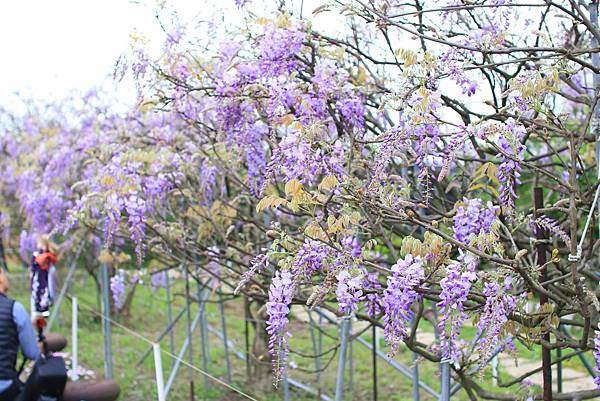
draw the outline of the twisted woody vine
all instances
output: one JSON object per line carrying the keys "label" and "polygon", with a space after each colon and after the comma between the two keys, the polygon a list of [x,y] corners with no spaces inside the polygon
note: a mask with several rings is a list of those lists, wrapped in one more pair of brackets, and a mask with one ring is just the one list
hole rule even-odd
{"label": "twisted woody vine", "polygon": [[[162,3],[159,12],[165,40],[158,55],[149,50],[143,37],[133,37],[132,50],[115,64],[114,80],[134,79],[139,102],[125,113],[113,111],[101,91],[90,91],[82,101],[40,105],[32,101],[25,115],[2,118],[4,135],[0,135],[0,222],[5,238],[16,238],[26,256],[37,232],[52,232],[86,241],[97,257],[132,247],[134,263],[158,258],[168,266],[187,264],[220,281],[224,288],[255,303],[265,315],[264,333],[269,354],[267,368],[277,386],[289,363],[292,304],[302,304],[380,326],[390,356],[406,347],[428,361],[450,363],[452,378],[463,386],[471,399],[519,400],[520,394],[482,387],[481,378],[498,352],[518,356],[520,348],[560,350],[571,358],[582,352],[600,362],[598,221],[592,208],[598,186],[597,136],[600,92],[599,80],[597,4],[591,1],[503,0],[459,1],[331,0],[299,15],[297,2],[275,2],[264,11],[255,11],[258,2],[235,1],[239,19],[224,25],[210,19],[186,25]],[[116,268],[111,287],[117,309],[123,305],[126,288],[136,280]],[[554,399],[587,399],[600,396],[600,379],[589,378],[589,386],[573,393],[554,393]],[[432,345],[417,341],[417,330],[433,321],[440,338]],[[534,205],[534,187],[541,189],[541,208]],[[467,326],[475,328],[475,340],[461,332]],[[332,27],[316,23],[330,17]],[[158,287],[164,276],[152,278]]]}

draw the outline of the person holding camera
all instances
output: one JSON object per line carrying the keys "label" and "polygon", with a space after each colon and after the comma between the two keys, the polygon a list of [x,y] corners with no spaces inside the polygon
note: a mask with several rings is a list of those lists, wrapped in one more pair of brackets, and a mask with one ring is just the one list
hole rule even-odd
{"label": "person holding camera", "polygon": [[3,269],[0,267],[0,401],[14,401],[22,391],[23,385],[18,378],[17,363],[17,355],[20,348],[25,358],[31,360],[37,360],[40,356],[40,352],[34,330],[31,324],[29,315],[22,304],[8,297],[7,293],[9,289],[9,281]]}

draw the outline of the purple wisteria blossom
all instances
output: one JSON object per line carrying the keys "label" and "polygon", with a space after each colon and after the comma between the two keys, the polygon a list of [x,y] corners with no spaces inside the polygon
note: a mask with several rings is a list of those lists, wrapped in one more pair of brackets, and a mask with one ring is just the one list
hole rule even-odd
{"label": "purple wisteria blossom", "polygon": [[479,343],[480,363],[482,367],[486,365],[490,356],[497,348],[501,331],[508,319],[508,314],[512,313],[517,307],[517,297],[508,293],[512,286],[512,279],[510,276],[506,279],[503,289],[497,282],[491,282],[485,283],[483,293],[486,298],[486,302],[477,325],[478,330],[478,334],[481,338]]}
{"label": "purple wisteria blossom", "polygon": [[519,161],[523,159],[525,150],[525,146],[520,141],[526,133],[525,128],[510,117],[506,122],[503,130],[500,134],[498,140],[499,147],[503,152],[496,155],[501,161],[496,175],[500,183],[500,201],[509,211],[514,209],[517,196],[515,189],[516,185],[521,183],[519,179],[521,170],[521,165]]}
{"label": "purple wisteria blossom", "polygon": [[599,374],[599,375],[594,378],[594,382],[599,389],[600,389],[600,324],[598,326],[598,330],[595,331],[594,346],[593,355],[595,359],[596,363],[596,369]]}
{"label": "purple wisteria blossom", "polygon": [[277,384],[284,374],[289,350],[289,344],[287,339],[290,335],[287,330],[289,307],[292,300],[294,289],[292,281],[292,273],[285,271],[281,272],[277,271],[270,286],[269,293],[269,300],[266,305],[268,318],[266,323],[267,327],[267,332],[270,337],[268,347],[273,359],[273,371],[275,384]]}
{"label": "purple wisteria blossom", "polygon": [[397,352],[400,342],[404,340],[407,335],[407,332],[413,313],[410,306],[422,296],[416,291],[424,279],[424,272],[420,258],[416,258],[409,254],[403,260],[401,259],[391,267],[392,273],[387,279],[387,287],[384,291],[382,300],[384,313],[383,317],[384,329],[384,336],[386,344],[391,347],[392,353]]}
{"label": "purple wisteria blossom", "polygon": [[327,269],[331,267],[331,262],[327,263],[336,257],[337,253],[334,249],[319,241],[315,240],[306,240],[301,249],[297,252],[292,265],[292,271],[295,276],[311,277],[314,274],[318,272],[324,273]]}
{"label": "purple wisteria blossom", "polygon": [[464,205],[458,206],[456,214],[454,218],[453,228],[454,236],[457,240],[468,244],[470,239],[471,235],[478,235],[482,231],[489,234],[492,224],[497,218],[496,214],[499,208],[498,206],[494,206],[490,201],[484,206],[479,198],[474,199],[463,198]]}
{"label": "purple wisteria blossom", "polygon": [[376,292],[382,288],[381,284],[378,278],[378,273],[374,272],[372,273],[367,273],[364,277],[363,287],[364,287],[366,293],[364,299],[367,314],[373,319],[381,313],[381,308],[379,300],[379,294]]}
{"label": "purple wisteria blossom", "polygon": [[363,294],[362,288],[363,272],[359,271],[354,277],[348,270],[343,269],[336,276],[337,281],[336,296],[340,313],[348,315],[357,310],[359,302],[361,301]]}
{"label": "purple wisteria blossom", "polygon": [[478,262],[476,258],[469,255],[462,257],[460,262],[454,262],[449,264],[446,269],[446,277],[440,281],[440,286],[442,290],[439,296],[441,300],[436,304],[440,309],[441,314],[438,326],[440,333],[440,347],[443,358],[456,361],[459,355],[456,341],[464,322],[468,317],[464,309],[464,302],[466,302],[472,284],[477,278],[475,271]]}
{"label": "purple wisteria blossom", "polygon": [[159,289],[162,288],[166,288],[167,286],[167,271],[160,271],[162,272],[157,272],[152,274],[151,277],[151,283],[152,291],[155,292]]}
{"label": "purple wisteria blossom", "polygon": [[110,287],[115,307],[117,310],[121,310],[124,305],[125,297],[125,277],[124,272],[121,268],[110,280]]}

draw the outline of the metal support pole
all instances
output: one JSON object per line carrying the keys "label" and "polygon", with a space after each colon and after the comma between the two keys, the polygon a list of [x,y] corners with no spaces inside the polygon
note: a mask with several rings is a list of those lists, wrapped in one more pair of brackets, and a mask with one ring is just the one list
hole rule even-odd
{"label": "metal support pole", "polygon": [[182,266],[184,270],[185,284],[186,306],[186,325],[188,348],[188,364],[189,362],[188,370],[190,390],[190,400],[193,401],[195,398],[194,384],[193,377],[193,371],[191,367],[193,364],[193,350],[192,335],[191,310],[190,294],[189,281],[189,273],[187,265]]}
{"label": "metal support pole", "polygon": [[[209,288],[202,288],[198,282],[198,296],[199,306],[201,311],[200,330],[201,337],[202,359],[202,365],[204,372],[208,372],[208,365],[209,353],[207,333],[206,326],[206,312],[204,300],[204,292],[209,292]],[[203,391],[207,391],[209,386],[208,377],[205,375],[203,375],[203,382],[204,386]]]}
{"label": "metal support pole", "polygon": [[[332,398],[324,394],[319,394],[318,391],[292,378],[287,378],[289,385],[306,392],[310,394],[323,401],[332,401]],[[234,355],[241,360],[245,360],[246,358],[244,352],[235,349],[235,343],[230,340],[229,342],[229,346],[233,354]],[[209,325],[208,326],[208,330],[213,333],[218,337],[222,339],[222,333],[218,330]]]}
{"label": "metal support pole", "polygon": [[556,351],[556,356],[558,361],[557,364],[557,392],[560,393],[562,392],[562,366],[562,362],[560,359],[562,355],[561,356],[562,353],[560,348],[559,347]]}
{"label": "metal support pole", "polygon": [[245,348],[246,375],[246,379],[249,380],[251,379],[250,348],[249,329],[249,309],[250,307],[248,298],[244,295],[244,314]]}
{"label": "metal support pole", "polygon": [[348,386],[349,394],[353,395],[353,371],[354,367],[353,360],[352,334],[352,317],[349,322],[349,328],[348,351],[348,369],[349,379]]}
{"label": "metal support pole", "polygon": [[[191,344],[191,337],[188,337],[184,342],[179,352],[174,366],[169,376],[165,389],[165,394],[169,395],[168,394],[175,379],[182,359],[184,358],[186,351],[188,351]],[[198,311],[191,325],[191,332],[193,333],[200,320],[201,316],[201,311]],[[190,390],[193,391],[193,381]],[[191,395],[195,394],[192,391]]]}
{"label": "metal support pole", "polygon": [[[186,311],[185,307],[166,328],[155,338],[154,342],[160,342],[174,327],[184,314]],[[150,354],[152,351],[152,347],[147,349],[147,350],[138,361],[135,366],[137,368],[142,365],[145,360]],[[171,353],[174,354],[174,352]]]}
{"label": "metal support pole", "polygon": [[377,389],[377,358],[378,342],[377,327],[374,323],[372,326],[372,381],[373,401],[377,401],[378,397]]}
{"label": "metal support pole", "polygon": [[[552,401],[552,381],[551,358],[551,350],[543,346],[542,347],[542,365],[543,387],[543,401]],[[536,246],[537,256],[537,262],[538,266],[544,266],[547,261],[547,247],[544,240],[547,238],[547,233],[543,228],[537,227],[535,231],[535,235],[538,242]],[[537,186],[534,190],[534,209],[536,217],[539,217],[537,210],[543,208],[543,189]],[[548,303],[548,298],[546,294],[540,292],[540,305],[542,306],[546,303]],[[540,280],[543,282],[547,280],[547,268],[542,268]],[[543,338],[546,342],[550,343],[550,335],[548,331],[543,336]]]}
{"label": "metal support pole", "polygon": [[110,319],[110,294],[108,272],[108,267],[106,263],[101,264],[101,276],[102,298],[102,325],[104,340],[105,378],[112,379],[113,375],[112,352],[112,337]]}
{"label": "metal support pole", "polygon": [[321,359],[320,352],[315,334],[315,323],[313,319],[312,312],[308,309],[307,311],[310,323],[310,328],[309,326],[310,331],[313,353],[315,356],[315,368],[316,374],[317,390],[320,395],[321,389]]}
{"label": "metal support pole", "polygon": [[72,366],[72,373],[71,378],[73,381],[77,381],[79,377],[78,374],[78,305],[77,298],[73,296],[72,301],[72,338],[71,342]]}
{"label": "metal support pole", "polygon": [[[451,382],[450,366],[448,361],[440,361],[440,385],[441,389],[439,397],[439,401],[449,401],[450,397],[450,380]],[[436,340],[439,341],[440,335],[439,330],[436,324],[433,324],[434,332]],[[437,310],[434,306],[433,311],[437,322]]]}
{"label": "metal support pole", "polygon": [[[410,380],[414,380],[411,371],[396,361],[391,358],[386,354],[378,349],[377,355],[381,358],[388,364]],[[439,400],[440,394],[434,390],[422,381],[417,381],[420,388],[434,397]],[[357,342],[363,345],[368,349],[372,349],[372,345],[361,337],[357,337]]]}
{"label": "metal support pole", "polygon": [[[413,401],[420,401],[419,376],[418,359],[418,355],[416,352],[412,352],[412,364],[413,362],[412,371],[412,378],[413,376],[412,385],[412,389]],[[417,324],[417,320],[413,318],[412,324],[413,329],[416,324]]]}
{"label": "metal support pole", "polygon": [[418,356],[416,352],[413,352],[412,355],[413,368],[412,371],[413,376],[412,385],[413,401],[420,401],[419,382]]}
{"label": "metal support pole", "polygon": [[[595,369],[585,357],[582,353],[578,353],[578,355],[577,355],[584,366],[593,379],[594,378],[596,377],[596,373]],[[570,335],[569,331],[566,326],[562,325],[560,327],[559,325],[559,330],[566,334],[566,335]]]}
{"label": "metal support pole", "polygon": [[160,345],[161,344],[155,343],[153,345],[156,380],[157,392],[158,397],[158,401],[166,401],[163,372]]}
{"label": "metal support pole", "polygon": [[224,354],[226,365],[227,372],[227,376],[228,384],[232,382],[231,366],[229,354],[229,344],[227,335],[227,331],[225,315],[223,298],[220,292],[218,296],[219,298],[219,306],[221,322],[221,326],[223,338],[224,350]]}
{"label": "metal support pole", "polygon": [[440,364],[441,388],[440,401],[450,401],[450,381],[451,377],[450,372],[450,365],[447,361]]}
{"label": "metal support pole", "polygon": [[[413,401],[418,401],[421,399],[421,395],[419,392],[419,371],[418,356],[416,352],[413,352],[412,358],[413,364],[413,376],[412,383],[413,397]],[[413,329],[417,323],[416,319],[412,319],[411,325]]]}
{"label": "metal support pole", "polygon": [[498,383],[498,357],[496,356],[495,355],[493,359],[492,357],[492,383],[494,387],[497,387]]}
{"label": "metal support pole", "polygon": [[[170,289],[170,281],[168,272],[169,271],[165,272],[166,276],[165,290],[166,294],[167,310],[167,317],[169,326],[172,324],[173,320],[172,303]],[[169,330],[169,352],[174,355],[174,335],[173,330]],[[171,369],[173,368],[175,360],[171,359]]]}
{"label": "metal support pole", "polygon": [[350,317],[344,317],[342,321],[340,330],[341,340],[340,350],[338,364],[336,382],[335,401],[343,401],[345,362],[346,362],[346,354],[348,345],[348,341],[350,325]]}
{"label": "metal support pole", "polygon": [[289,401],[290,399],[289,386],[289,382],[287,372],[287,370],[284,374],[283,381],[283,385],[284,401]]}

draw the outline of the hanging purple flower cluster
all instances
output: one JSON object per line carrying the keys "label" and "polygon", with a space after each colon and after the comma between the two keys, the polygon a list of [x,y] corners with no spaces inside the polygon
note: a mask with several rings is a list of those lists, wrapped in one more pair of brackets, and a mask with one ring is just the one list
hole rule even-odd
{"label": "hanging purple flower cluster", "polygon": [[265,26],[264,35],[260,43],[260,69],[265,76],[275,76],[286,73],[292,73],[296,64],[296,55],[300,50],[305,37],[305,33],[293,27],[287,29],[278,27],[274,24],[269,24]]}
{"label": "hanging purple flower cluster", "polygon": [[336,296],[340,313],[348,315],[357,310],[358,310],[358,305],[363,296],[362,283],[364,275],[362,271],[360,271],[354,276],[346,269],[342,269],[336,276],[337,281]]}
{"label": "hanging purple flower cluster", "polygon": [[378,273],[375,272],[371,273],[367,273],[364,277],[363,287],[364,287],[366,294],[364,298],[365,305],[367,314],[372,318],[377,317],[381,312],[381,308],[379,300],[379,296],[378,292],[382,287],[379,281],[378,277]]}
{"label": "hanging purple flower cluster", "polygon": [[464,322],[468,317],[464,310],[464,302],[466,302],[472,284],[477,278],[475,272],[478,262],[473,256],[468,255],[460,258],[461,262],[454,262],[448,265],[446,269],[446,277],[440,281],[441,292],[439,296],[441,300],[436,304],[440,308],[441,316],[438,325],[440,333],[440,346],[443,358],[456,361],[459,355],[456,341]]}
{"label": "hanging purple flower cluster", "polygon": [[110,287],[114,303],[117,310],[121,310],[124,305],[125,297],[125,277],[124,272],[121,268],[110,280]]}
{"label": "hanging purple flower cluster", "polygon": [[324,273],[326,268],[332,267],[326,262],[335,258],[337,254],[334,249],[319,241],[315,240],[305,240],[305,241],[301,249],[297,252],[292,265],[292,271],[295,276],[300,275],[307,278],[318,272]]}
{"label": "hanging purple flower cluster", "polygon": [[599,374],[599,375],[594,378],[594,382],[596,386],[600,389],[600,324],[598,326],[598,330],[595,331],[594,346],[593,355],[595,359],[596,363],[596,369]]}
{"label": "hanging purple flower cluster", "polygon": [[151,283],[152,291],[155,292],[162,287],[162,288],[166,288],[167,286],[167,271],[160,271],[162,272],[158,272],[152,273],[151,278]]}
{"label": "hanging purple flower cluster", "polygon": [[486,302],[477,325],[478,331],[478,336],[482,336],[479,342],[480,364],[482,367],[486,365],[489,359],[489,355],[493,353],[497,347],[501,331],[508,319],[508,315],[516,310],[517,304],[517,297],[508,293],[512,288],[511,280],[507,278],[503,289],[497,282],[491,282],[485,283],[483,293],[486,298]]}
{"label": "hanging purple flower cluster", "polygon": [[561,238],[568,248],[572,247],[571,246],[571,240],[569,236],[560,226],[557,222],[550,218],[544,215],[543,215],[533,220],[533,222],[538,228],[544,229],[558,237]]}
{"label": "hanging purple flower cluster", "polygon": [[504,128],[499,136],[498,141],[499,146],[503,153],[499,153],[495,156],[501,160],[498,170],[497,177],[500,182],[500,186],[499,190],[501,203],[510,211],[514,209],[517,196],[515,186],[521,183],[519,179],[521,170],[521,165],[519,161],[523,159],[524,155],[525,147],[520,141],[526,133],[525,128],[510,117],[506,122]]}
{"label": "hanging purple flower cluster", "polygon": [[238,294],[245,284],[249,282],[255,274],[259,273],[260,274],[264,268],[268,267],[268,256],[265,254],[259,254],[253,258],[250,262],[250,266],[248,270],[243,273],[240,281],[234,290],[234,294]]}
{"label": "hanging purple flower cluster", "polygon": [[142,263],[145,233],[146,215],[146,201],[139,196],[137,192],[131,192],[124,202],[125,210],[127,211],[128,215],[129,230],[131,235],[130,239],[135,243],[136,247],[135,249],[137,258],[138,264]]}
{"label": "hanging purple flower cluster", "polygon": [[384,291],[382,300],[384,315],[383,314],[384,332],[384,336],[386,344],[391,347],[393,353],[397,352],[400,342],[404,340],[407,335],[407,331],[413,314],[411,307],[414,302],[420,299],[420,294],[416,291],[424,279],[424,272],[420,258],[415,258],[409,254],[403,260],[401,259],[391,267],[392,273],[387,279],[387,287]]}
{"label": "hanging purple flower cluster", "polygon": [[266,323],[267,327],[266,330],[270,337],[268,347],[273,359],[273,371],[275,384],[280,381],[285,371],[289,349],[289,344],[287,339],[289,336],[287,329],[289,308],[292,298],[294,290],[294,286],[292,282],[292,273],[285,271],[283,272],[277,271],[271,283],[269,291],[269,299],[266,305],[268,318]]}
{"label": "hanging purple flower cluster", "polygon": [[464,205],[458,206],[456,214],[454,218],[453,229],[453,236],[459,241],[468,244],[470,239],[471,235],[478,235],[483,230],[484,233],[489,233],[492,225],[497,219],[496,213],[500,209],[489,201],[483,208],[481,198],[470,199],[465,197],[463,199]]}

